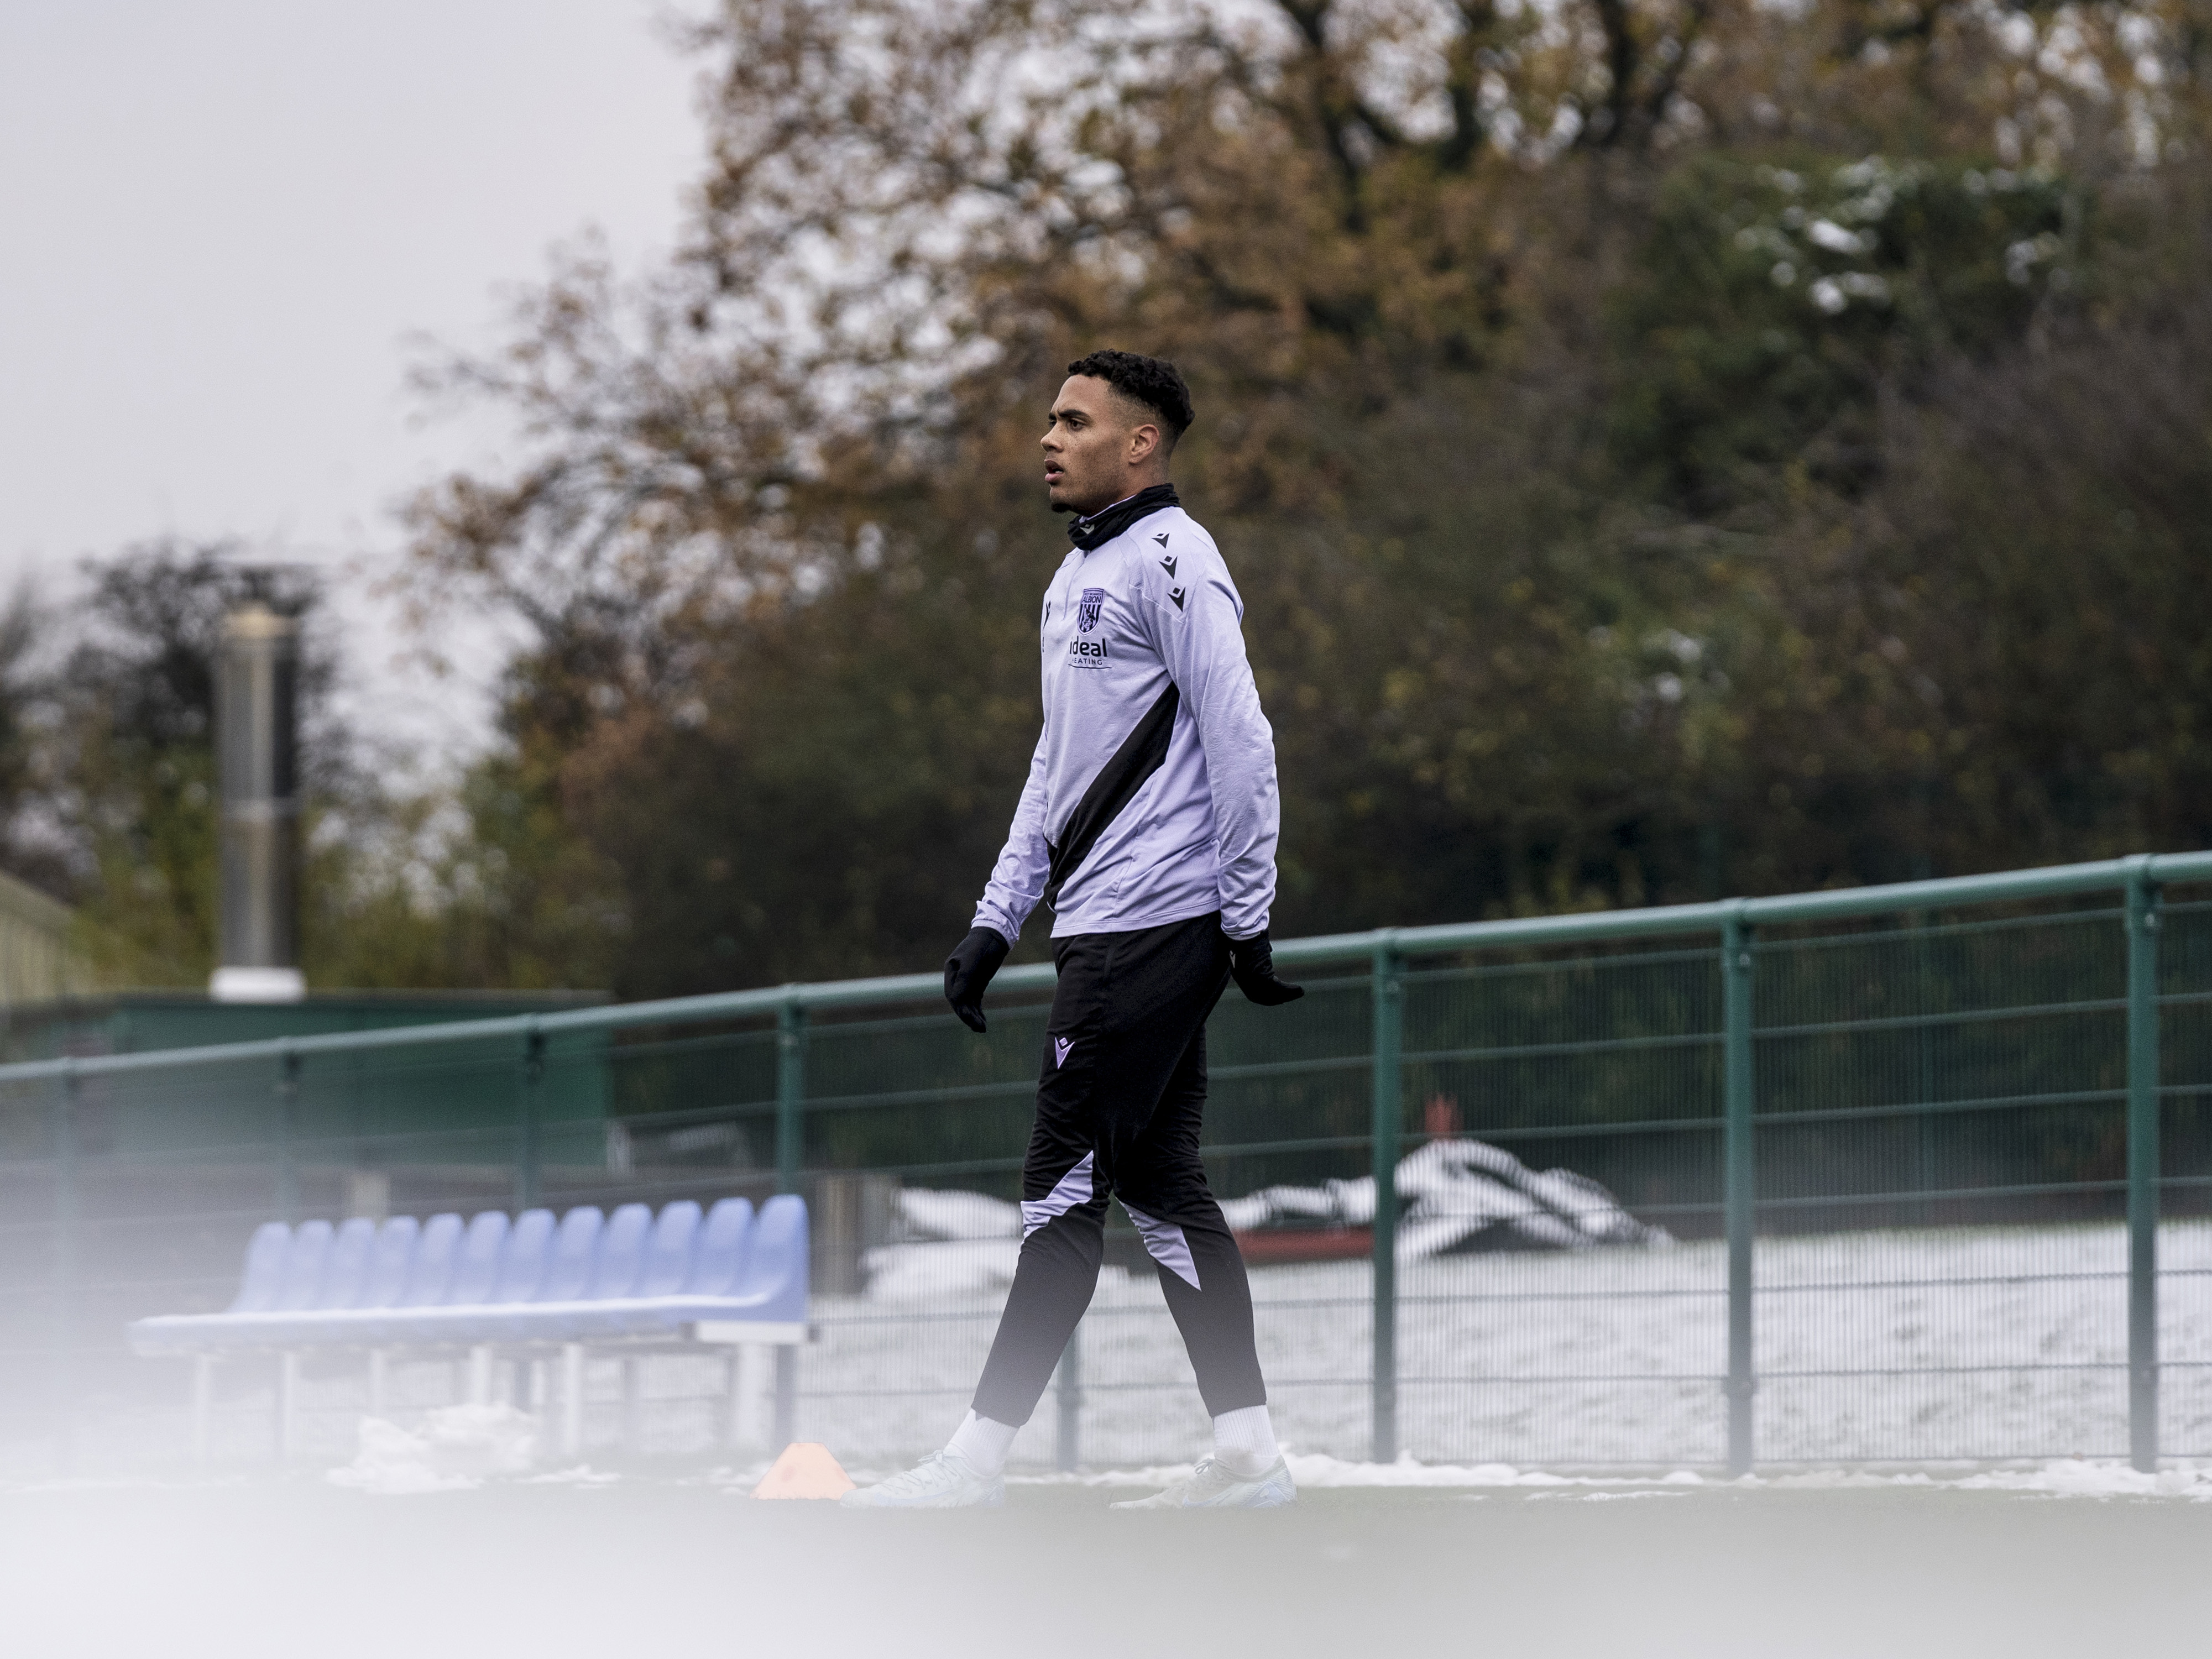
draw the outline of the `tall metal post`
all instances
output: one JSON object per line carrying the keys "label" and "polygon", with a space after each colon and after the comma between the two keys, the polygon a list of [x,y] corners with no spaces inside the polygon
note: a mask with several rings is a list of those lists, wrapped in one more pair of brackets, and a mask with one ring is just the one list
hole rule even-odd
{"label": "tall metal post", "polygon": [[2157,1322],[2157,1238],[2160,1206],[2160,1053],[2159,1017],[2159,893],[2145,859],[2137,862],[2127,888],[2127,1204],[2129,1241],[2129,1356],[2130,1452],[2134,1468],[2147,1473],[2156,1470],[2159,1454],[2159,1334]]}
{"label": "tall metal post", "polygon": [[282,1054],[276,1091],[277,1114],[277,1158],[276,1206],[278,1216],[289,1224],[299,1222],[300,1189],[297,1152],[297,1106],[301,1057],[288,1046]]}
{"label": "tall metal post", "polygon": [[1753,1464],[1755,1372],[1753,1308],[1756,1178],[1753,1115],[1755,1092],[1753,1011],[1753,929],[1738,907],[1724,921],[1723,939],[1724,1211],[1728,1263],[1728,1470],[1732,1478],[1749,1474]]}
{"label": "tall metal post", "polygon": [[52,1126],[54,1160],[52,1283],[52,1378],[57,1461],[65,1473],[75,1466],[77,1392],[75,1374],[75,1320],[78,1270],[79,1195],[76,1141],[81,1079],[73,1065],[65,1071]]}
{"label": "tall metal post", "polygon": [[[788,995],[778,1009],[776,1159],[779,1193],[796,1192],[803,1161],[806,1031],[806,1011],[795,994]],[[779,1454],[795,1435],[797,1397],[797,1348],[787,1344],[775,1346],[774,1419],[771,1451]]]}
{"label": "tall metal post", "polygon": [[220,847],[220,963],[210,988],[217,1000],[294,1001],[303,997],[306,987],[297,963],[297,911],[299,795],[296,746],[299,623],[256,599],[226,617],[216,676],[217,754],[222,799]]}
{"label": "tall metal post", "polygon": [[515,1192],[518,1212],[536,1206],[539,1200],[542,1181],[542,1097],[546,1043],[544,1034],[533,1024],[526,1033],[522,1061]]}
{"label": "tall metal post", "polygon": [[1370,1457],[1377,1463],[1393,1462],[1397,1455],[1397,1308],[1395,1238],[1398,1204],[1395,1180],[1402,1121],[1401,1058],[1404,964],[1390,933],[1372,954],[1371,1163],[1376,1202],[1372,1236],[1372,1340]]}

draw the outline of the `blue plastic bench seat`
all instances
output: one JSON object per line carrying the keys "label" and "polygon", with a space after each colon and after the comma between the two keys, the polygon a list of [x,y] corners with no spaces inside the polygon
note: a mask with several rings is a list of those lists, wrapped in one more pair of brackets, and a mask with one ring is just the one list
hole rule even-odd
{"label": "blue plastic bench seat", "polygon": [[660,1341],[790,1342],[803,1339],[808,1305],[808,1221],[804,1200],[788,1194],[769,1200],[757,1215],[745,1199],[723,1199],[705,1214],[690,1200],[667,1205],[657,1217],[643,1205],[623,1205],[610,1217],[585,1206],[556,1221],[550,1212],[483,1212],[465,1224],[458,1213],[371,1222],[264,1224],[249,1241],[238,1296],[223,1313],[143,1318],[128,1328],[133,1349],[146,1355],[336,1346],[356,1348]]}

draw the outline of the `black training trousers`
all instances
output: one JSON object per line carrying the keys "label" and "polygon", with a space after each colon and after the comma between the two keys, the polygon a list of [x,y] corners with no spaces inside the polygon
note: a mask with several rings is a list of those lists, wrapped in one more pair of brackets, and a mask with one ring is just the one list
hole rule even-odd
{"label": "black training trousers", "polygon": [[1139,931],[1073,937],[1055,942],[1058,973],[1034,1125],[1024,1170],[1024,1240],[1014,1282],[972,1406],[977,1415],[1014,1426],[1028,1421],[1097,1285],[1109,1197],[1119,1197],[1150,1252],[1210,1415],[1266,1403],[1257,1358],[1249,1289],[1242,1258],[1206,1183],[1198,1152],[1206,1080],[1203,1027],[1228,981],[1229,952],[1218,914]]}

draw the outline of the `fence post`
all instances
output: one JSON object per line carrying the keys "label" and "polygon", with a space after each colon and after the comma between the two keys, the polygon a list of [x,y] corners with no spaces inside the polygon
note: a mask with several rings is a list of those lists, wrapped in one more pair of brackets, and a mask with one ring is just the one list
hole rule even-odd
{"label": "fence post", "polygon": [[1376,1200],[1372,1233],[1372,1348],[1370,1458],[1378,1464],[1395,1462],[1397,1455],[1397,1315],[1395,1237],[1397,1211],[1395,1177],[1401,1129],[1402,961],[1393,929],[1383,933],[1372,957],[1371,1164]]}
{"label": "fence post", "polygon": [[296,1145],[297,1110],[301,1057],[287,1044],[281,1052],[276,1091],[277,1109],[277,1142],[276,1208],[279,1217],[289,1224],[299,1222],[300,1194]]}
{"label": "fence post", "polygon": [[2159,994],[2159,889],[2151,878],[2148,858],[2135,860],[2127,890],[2127,1207],[2129,1241],[2129,1395],[2131,1462],[2136,1470],[2154,1472],[2159,1456],[2159,1334],[2157,1322],[2157,1238],[2160,1206],[2160,1060]]}
{"label": "fence post", "polygon": [[542,1091],[545,1062],[546,1037],[532,1020],[526,1031],[521,1069],[521,1090],[516,1179],[516,1204],[518,1212],[538,1206],[542,1185]]}
{"label": "fence post", "polygon": [[1749,1474],[1754,1460],[1754,1397],[1757,1385],[1753,1346],[1753,1302],[1756,1176],[1753,1115],[1755,1092],[1753,1012],[1753,933],[1739,902],[1724,920],[1723,936],[1724,1142],[1724,1210],[1728,1262],[1728,1471],[1732,1478]]}
{"label": "fence post", "polygon": [[[796,1192],[803,1158],[804,1107],[805,1091],[806,1011],[794,991],[787,994],[778,1012],[776,1151],[778,1192]],[[771,1450],[779,1453],[795,1434],[798,1354],[795,1347],[786,1343],[775,1348],[775,1419]]]}
{"label": "fence post", "polygon": [[56,1108],[52,1127],[55,1177],[53,1195],[52,1375],[57,1459],[64,1473],[74,1468],[76,1449],[75,1305],[79,1266],[77,1259],[79,1204],[76,1133],[82,1079],[73,1063],[64,1071],[62,1092]]}
{"label": "fence post", "polygon": [[787,996],[778,1012],[776,1154],[778,1192],[796,1192],[803,1158],[804,1105],[805,1089],[806,1012],[794,994]]}

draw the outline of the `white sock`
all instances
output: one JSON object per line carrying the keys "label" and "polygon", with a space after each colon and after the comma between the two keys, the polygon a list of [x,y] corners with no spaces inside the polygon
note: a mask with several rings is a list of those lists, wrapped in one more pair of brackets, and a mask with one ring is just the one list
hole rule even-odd
{"label": "white sock", "polygon": [[1280,1455],[1265,1404],[1227,1412],[1214,1417],[1214,1455],[1228,1470],[1243,1479],[1256,1479],[1273,1467]]}
{"label": "white sock", "polygon": [[945,1449],[957,1454],[985,1477],[994,1477],[1001,1472],[1019,1428],[977,1416],[971,1409]]}

